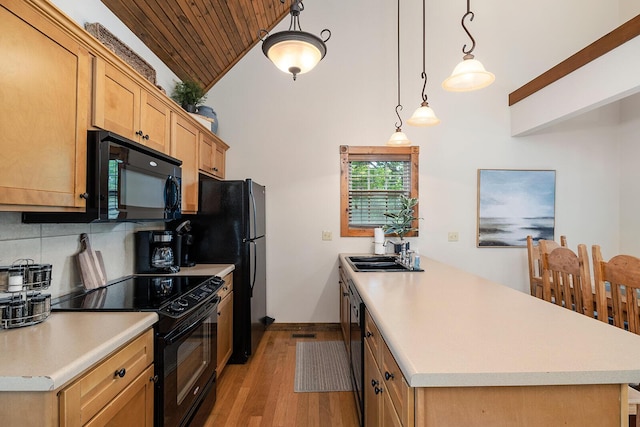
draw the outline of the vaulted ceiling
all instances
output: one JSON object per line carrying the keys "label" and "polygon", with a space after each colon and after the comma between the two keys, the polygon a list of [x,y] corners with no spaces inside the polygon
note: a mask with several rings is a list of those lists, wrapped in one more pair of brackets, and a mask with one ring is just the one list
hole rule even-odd
{"label": "vaulted ceiling", "polygon": [[269,31],[289,13],[290,3],[276,0],[101,0],[105,5],[126,25],[182,80],[191,79],[200,82],[207,91],[246,54],[259,40],[258,33],[262,29]]}

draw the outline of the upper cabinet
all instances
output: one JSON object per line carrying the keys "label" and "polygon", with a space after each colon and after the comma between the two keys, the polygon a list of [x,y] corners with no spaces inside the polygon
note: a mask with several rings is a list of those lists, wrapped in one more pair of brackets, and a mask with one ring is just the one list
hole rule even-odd
{"label": "upper cabinet", "polygon": [[99,57],[94,60],[94,92],[92,125],[102,129],[109,130],[156,150],[166,154],[170,153],[171,106],[143,87],[123,72]]}
{"label": "upper cabinet", "polygon": [[54,20],[44,17],[27,2],[13,1],[0,4],[0,26],[2,33],[0,40],[0,135],[0,150],[3,168],[0,178],[0,201],[2,210],[25,210],[32,206],[58,210],[66,210],[85,207],[85,200],[79,196],[85,192],[86,180],[86,144],[87,120],[90,103],[90,80],[91,60],[89,51],[59,27]]}
{"label": "upper cabinet", "polygon": [[207,132],[201,132],[199,144],[200,154],[199,168],[201,172],[219,179],[224,179],[225,175],[225,163],[226,151],[229,147],[214,134]]}
{"label": "upper cabinet", "polygon": [[176,158],[182,160],[182,202],[181,207],[182,213],[197,213],[198,207],[198,148],[199,130],[192,121],[180,114],[175,113],[172,127],[172,133],[173,137],[171,155]]}

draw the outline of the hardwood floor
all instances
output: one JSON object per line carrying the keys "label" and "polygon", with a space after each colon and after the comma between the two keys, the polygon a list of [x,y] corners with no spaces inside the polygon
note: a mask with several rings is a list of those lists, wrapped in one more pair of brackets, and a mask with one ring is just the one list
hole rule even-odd
{"label": "hardwood floor", "polygon": [[206,422],[205,427],[238,426],[310,426],[353,427],[358,426],[358,419],[353,392],[294,393],[296,342],[302,340],[342,340],[340,330],[314,331],[316,338],[296,338],[291,336],[298,331],[286,330],[268,330],[263,337],[255,353],[246,365],[227,365],[218,380],[216,404]]}

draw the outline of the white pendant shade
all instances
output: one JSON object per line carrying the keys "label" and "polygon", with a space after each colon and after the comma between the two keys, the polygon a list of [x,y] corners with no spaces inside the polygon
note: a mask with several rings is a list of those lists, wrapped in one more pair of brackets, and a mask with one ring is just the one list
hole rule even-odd
{"label": "white pendant shade", "polygon": [[465,55],[465,59],[456,65],[451,75],[442,83],[442,87],[446,90],[450,91],[459,92],[471,91],[483,88],[489,86],[495,79],[494,75],[486,70],[480,61],[474,59],[472,55]]}
{"label": "white pendant shade", "polygon": [[404,133],[398,128],[391,136],[389,140],[387,141],[387,145],[394,146],[406,146],[411,145],[411,141],[407,138],[406,134]]}
{"label": "white pendant shade", "polygon": [[323,41],[312,34],[300,31],[284,31],[270,36],[263,42],[263,51],[268,58],[283,72],[290,73],[294,75],[303,74],[313,69],[320,61],[326,53],[326,47]]}
{"label": "white pendant shade", "polygon": [[407,124],[412,126],[423,127],[432,126],[436,125],[440,123],[440,119],[437,118],[432,108],[427,105],[429,104],[423,101],[421,107],[417,108],[411,117],[407,120]]}

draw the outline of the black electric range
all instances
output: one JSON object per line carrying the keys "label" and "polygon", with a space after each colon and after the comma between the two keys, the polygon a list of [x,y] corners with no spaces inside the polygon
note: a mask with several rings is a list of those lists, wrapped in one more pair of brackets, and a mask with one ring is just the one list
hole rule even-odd
{"label": "black electric range", "polygon": [[154,411],[155,427],[182,427],[200,424],[212,410],[216,396],[217,310],[219,299],[216,293],[225,280],[216,276],[151,276],[133,275],[103,287],[60,299],[52,305],[52,311],[94,311],[99,312],[146,311],[157,312],[160,321],[155,325],[154,355],[155,377]]}
{"label": "black electric range", "polygon": [[150,311],[157,312],[160,318],[158,332],[165,333],[173,329],[180,320],[187,317],[204,304],[214,298],[215,294],[224,281],[219,276],[178,276],[162,275],[158,276],[132,275],[113,282],[106,286],[81,293],[62,298],[52,304],[52,311]]}

